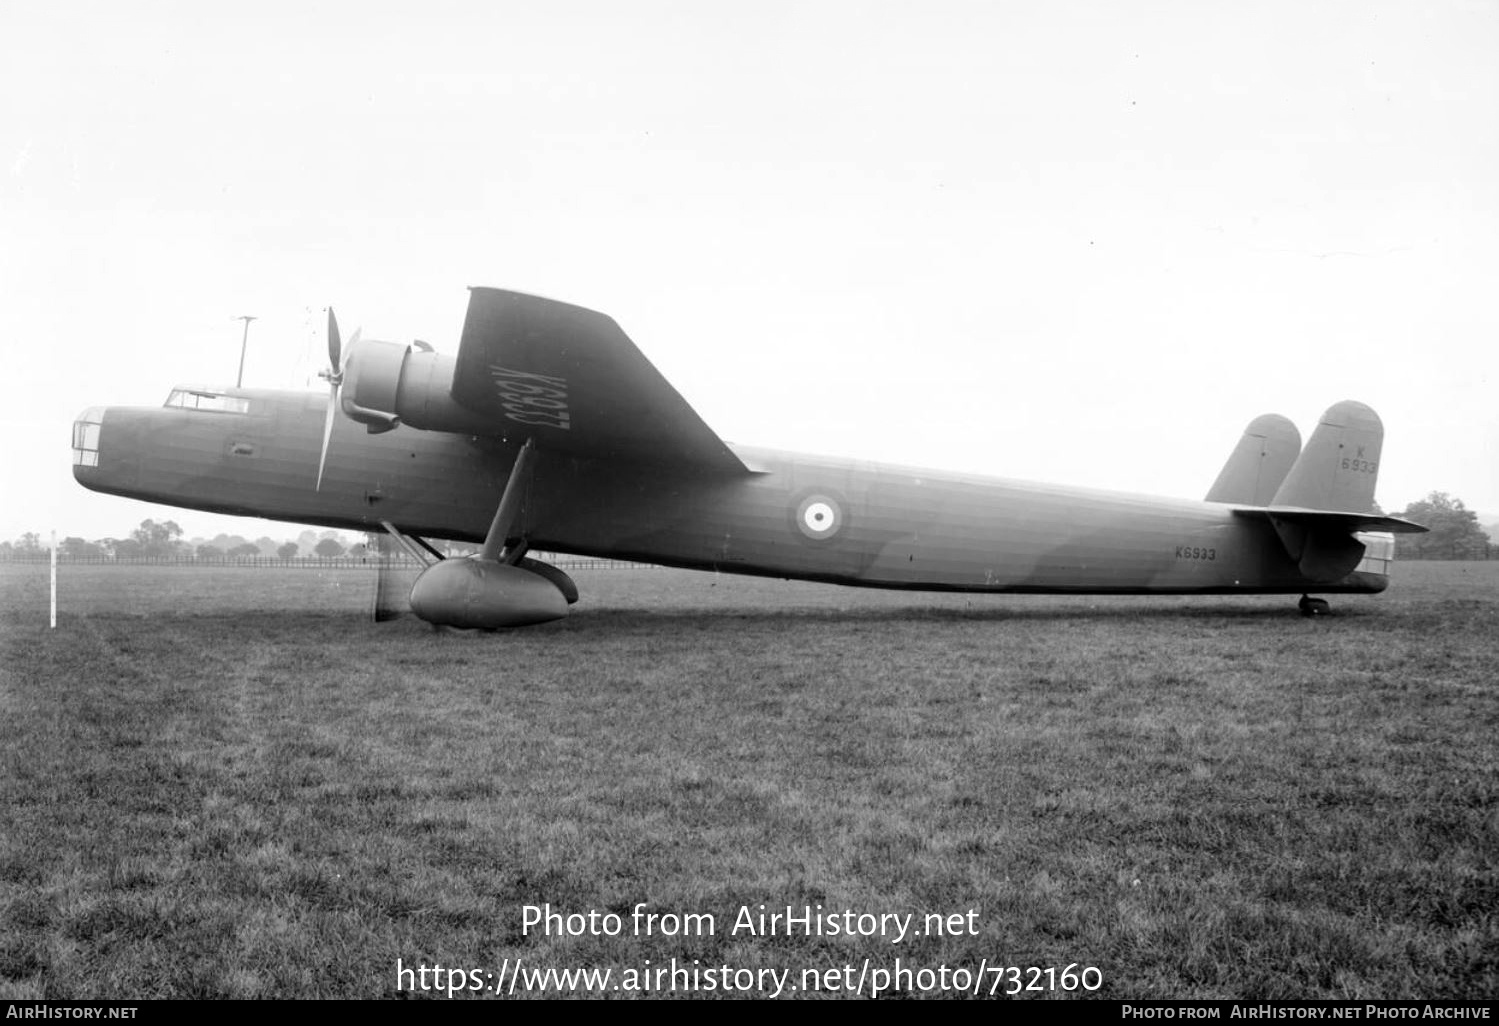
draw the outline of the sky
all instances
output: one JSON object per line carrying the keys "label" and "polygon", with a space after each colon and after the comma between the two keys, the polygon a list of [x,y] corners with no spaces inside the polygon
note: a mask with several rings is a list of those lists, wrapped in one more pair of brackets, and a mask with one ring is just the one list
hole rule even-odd
{"label": "sky", "polygon": [[715,431],[731,442],[1150,494],[1202,497],[1252,417],[1282,412],[1309,435],[1323,409],[1349,397],[1373,405],[1387,428],[1377,499],[1390,511],[1439,489],[1499,518],[1499,302],[1499,2],[1184,2],[440,3],[9,3],[0,8],[0,428],[0,535],[123,536],[144,518],[175,519],[190,535],[296,533],[293,527],[199,514],[89,493],[71,480],[70,423],[87,406],[161,403],[174,382],[233,383],[245,316],[251,315],[245,385],[322,389],[324,309],[371,337],[456,348],[470,285],[531,291],[610,313]]}

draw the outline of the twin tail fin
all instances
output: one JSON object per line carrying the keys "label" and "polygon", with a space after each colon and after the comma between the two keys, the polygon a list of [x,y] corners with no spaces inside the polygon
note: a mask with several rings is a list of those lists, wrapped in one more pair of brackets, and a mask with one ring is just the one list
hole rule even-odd
{"label": "twin tail fin", "polygon": [[1327,409],[1304,449],[1293,423],[1273,413],[1253,420],[1207,496],[1207,501],[1231,504],[1238,515],[1269,518],[1290,558],[1310,581],[1326,583],[1339,580],[1358,566],[1366,547],[1355,535],[1360,531],[1421,532],[1427,529],[1405,520],[1375,512],[1374,494],[1381,453],[1384,427],[1374,410],[1362,403],[1346,399]]}

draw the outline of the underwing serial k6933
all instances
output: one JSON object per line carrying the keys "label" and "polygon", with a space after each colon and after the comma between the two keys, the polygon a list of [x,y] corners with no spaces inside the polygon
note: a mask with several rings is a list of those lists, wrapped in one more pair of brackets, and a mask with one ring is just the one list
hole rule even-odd
{"label": "underwing serial k6933", "polygon": [[[946,591],[1123,594],[1300,593],[1303,613],[1327,610],[1311,593],[1374,593],[1386,588],[1394,533],[1423,527],[1373,511],[1383,430],[1375,411],[1357,401],[1338,402],[1325,413],[1304,449],[1296,426],[1278,414],[1253,420],[1203,501],[1170,500],[828,458],[726,444],[712,431],[609,317],[584,308],[511,291],[474,288],[456,357],[424,345],[341,339],[329,312],[330,395],[240,388],[176,388],[162,408],[89,408],[74,425],[74,474],[89,489],[180,507],[365,531],[386,530],[427,564],[409,594],[413,612],[434,624],[482,628],[521,626],[563,617],[578,590],[561,570],[525,555],[534,550],[869,587]],[[441,559],[428,538],[483,541],[477,556]]]}

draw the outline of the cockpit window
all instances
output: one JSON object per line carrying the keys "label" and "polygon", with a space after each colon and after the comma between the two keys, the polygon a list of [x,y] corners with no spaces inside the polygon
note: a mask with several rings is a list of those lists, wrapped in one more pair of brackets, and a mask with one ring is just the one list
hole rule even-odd
{"label": "cockpit window", "polygon": [[184,388],[172,389],[165,404],[167,408],[177,408],[237,413],[247,413],[249,408],[249,400],[210,391]]}

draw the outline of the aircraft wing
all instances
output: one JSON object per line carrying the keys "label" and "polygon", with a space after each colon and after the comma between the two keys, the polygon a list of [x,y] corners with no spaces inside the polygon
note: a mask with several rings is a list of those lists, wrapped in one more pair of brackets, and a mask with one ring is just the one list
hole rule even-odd
{"label": "aircraft wing", "polygon": [[458,404],[481,416],[515,425],[517,432],[532,436],[539,447],[593,457],[617,458],[729,474],[746,474],[751,472],[654,367],[611,317],[582,307],[511,291],[476,286],[472,292],[457,356],[451,395]]}

